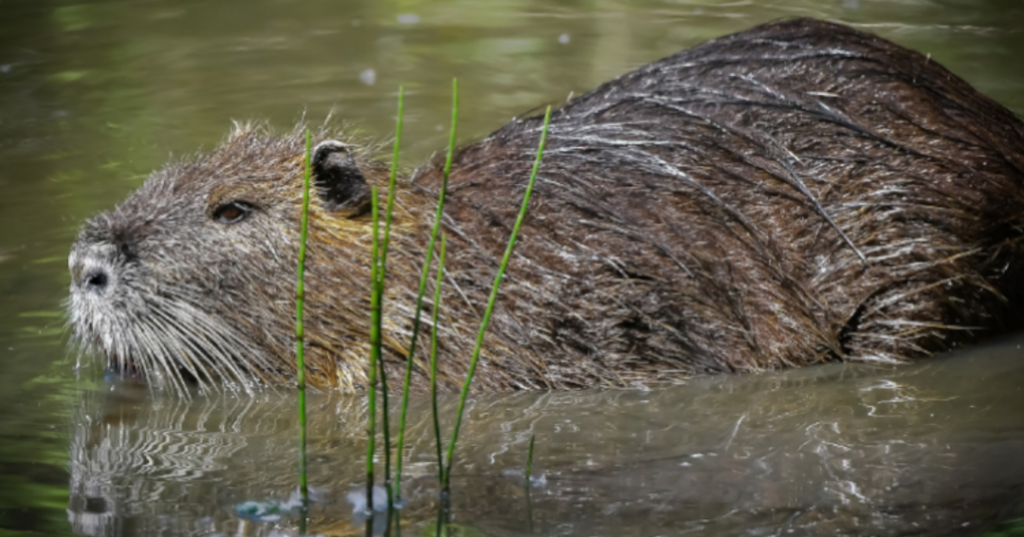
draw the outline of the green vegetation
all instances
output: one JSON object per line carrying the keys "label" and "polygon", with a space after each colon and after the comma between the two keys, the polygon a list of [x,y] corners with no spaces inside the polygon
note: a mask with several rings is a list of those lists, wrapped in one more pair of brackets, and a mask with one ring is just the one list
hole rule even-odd
{"label": "green vegetation", "polygon": [[[304,299],[304,283],[306,248],[308,225],[309,196],[311,172],[311,133],[307,128],[306,135],[306,147],[303,189],[303,198],[300,231],[300,241],[297,272],[296,303],[296,357],[300,436],[299,444],[300,495],[304,510],[308,504],[307,456],[306,446],[307,442],[305,374],[304,357],[304,330],[303,321]],[[306,517],[301,516],[303,525]]]}
{"label": "green vegetation", "polygon": [[[452,80],[452,111],[449,141],[442,181],[434,223],[428,244],[418,289],[409,350],[407,358],[403,389],[402,404],[397,450],[397,459],[395,496],[401,498],[400,490],[401,472],[407,412],[410,389],[411,375],[419,331],[423,301],[431,263],[440,226],[455,142],[456,128],[458,117],[458,83],[456,78]],[[436,391],[434,391],[434,414],[436,423]],[[436,328],[436,314],[438,303],[435,298],[435,320],[434,325]],[[443,254],[440,268],[439,273],[443,271]],[[443,468],[440,463],[439,458],[439,468]]]}
{"label": "green vegetation", "polygon": [[532,469],[533,455],[534,451],[535,435],[531,435],[528,455],[526,468],[525,473],[525,480],[528,488],[531,473]]}
{"label": "green vegetation", "polygon": [[440,311],[441,287],[447,247],[446,242],[446,236],[442,235],[441,249],[435,286],[434,307],[432,314],[432,336],[430,358],[430,390],[433,422],[439,478],[443,482],[444,468],[442,452],[442,446],[438,408],[437,391],[438,316]]}
{"label": "green vegetation", "polygon": [[[386,204],[385,228],[378,255],[374,254],[373,259],[375,274],[373,278],[373,295],[376,300],[377,314],[374,327],[378,338],[377,356],[376,360],[381,381],[382,425],[384,440],[385,477],[384,483],[388,491],[389,505],[392,499],[391,482],[391,450],[388,397],[389,393],[385,367],[380,354],[379,344],[382,331],[382,312],[385,288],[386,262],[393,212],[398,161],[400,149],[404,104],[404,89],[400,86],[398,96],[398,106],[392,164],[390,171],[388,196]],[[378,232],[379,224],[378,214],[374,212],[373,222],[375,240]],[[372,203],[377,204],[376,196]]]}
{"label": "green vegetation", "polygon": [[373,498],[374,468],[373,459],[375,451],[376,404],[378,362],[381,358],[381,302],[380,287],[377,283],[381,277],[378,273],[379,239],[378,224],[379,220],[377,188],[373,187],[371,191],[372,206],[373,232],[371,255],[371,314],[370,337],[371,348],[368,381],[368,402],[367,435],[368,439],[366,465],[367,480],[366,487],[367,496],[366,501],[367,509],[373,511]]}
{"label": "green vegetation", "polygon": [[512,253],[520,229],[525,216],[541,161],[551,115],[551,107],[548,106],[545,113],[543,128],[534,164],[520,210],[515,223],[498,271],[495,277],[493,285],[477,336],[468,371],[461,393],[451,441],[448,447],[447,466],[442,476],[442,490],[447,493],[450,489],[450,474],[453,462],[455,445],[457,441],[466,400],[482,347],[484,337],[490,321],[500,285]]}
{"label": "green vegetation", "polygon": [[[448,149],[434,223],[427,247],[416,302],[411,340],[406,363],[402,397],[394,490],[391,486],[390,463],[391,444],[389,435],[387,394],[388,390],[382,355],[383,301],[387,273],[386,260],[391,228],[403,114],[403,89],[399,90],[398,116],[388,196],[385,208],[383,238],[380,232],[381,219],[377,187],[372,187],[372,211],[370,360],[368,372],[368,401],[366,475],[366,504],[369,510],[373,510],[374,463],[376,427],[377,391],[381,393],[384,436],[385,482],[390,513],[396,497],[400,499],[401,472],[411,375],[419,332],[424,295],[440,227],[455,144],[455,136],[458,117],[458,83],[453,79],[452,115]],[[522,204],[493,283],[477,336],[466,378],[462,387],[451,439],[444,458],[437,404],[437,370],[438,328],[444,265],[447,249],[446,237],[442,235],[434,292],[431,333],[430,374],[432,405],[442,503],[439,529],[447,524],[445,500],[450,495],[450,478],[455,448],[468,394],[503,277],[511,257],[530,199],[542,158],[551,112],[550,105],[546,111],[537,153]],[[302,484],[305,502],[305,431],[303,427]],[[297,304],[301,308],[303,258],[300,254],[300,278]],[[307,171],[304,203],[308,203],[308,180],[309,144],[307,135]],[[533,444],[532,438],[527,469],[527,483],[532,464]],[[306,217],[304,206],[302,239],[304,249]],[[298,317],[297,337],[301,338],[301,313]],[[301,361],[301,339],[298,344],[298,354]],[[373,517],[367,523],[370,532]],[[300,393],[305,388],[300,380]]]}
{"label": "green vegetation", "polygon": [[983,533],[980,537],[1024,537],[1024,518],[1018,518],[1003,523],[994,528]]}

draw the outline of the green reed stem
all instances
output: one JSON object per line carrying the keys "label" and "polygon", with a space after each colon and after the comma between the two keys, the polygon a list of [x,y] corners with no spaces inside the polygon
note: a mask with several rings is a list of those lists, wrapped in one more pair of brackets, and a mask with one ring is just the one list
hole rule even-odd
{"label": "green reed stem", "polygon": [[535,435],[531,435],[531,439],[529,447],[528,456],[525,474],[525,479],[528,487],[532,468],[532,464],[534,451],[534,447]]}
{"label": "green reed stem", "polygon": [[309,197],[311,173],[311,133],[307,128],[306,135],[305,168],[304,172],[303,195],[297,275],[296,300],[296,358],[299,411],[299,437],[300,495],[304,509],[306,508],[308,497],[307,464],[307,437],[305,383],[304,350],[304,326],[303,322],[304,304],[304,279],[308,222]]}
{"label": "green reed stem", "polygon": [[373,512],[373,501],[374,466],[373,459],[375,448],[377,372],[381,351],[381,333],[380,329],[381,305],[381,298],[379,282],[379,223],[377,186],[371,188],[372,218],[373,224],[371,254],[371,289],[370,362],[368,372],[368,407],[367,430],[368,440],[366,465],[367,475],[367,483],[366,487],[368,511]]}
{"label": "green reed stem", "polygon": [[457,440],[466,400],[482,347],[484,338],[492,315],[500,284],[511,256],[519,231],[525,216],[541,161],[551,115],[551,107],[548,106],[545,114],[543,127],[535,161],[524,196],[523,201],[494,281],[483,318],[481,322],[466,378],[462,389],[451,441],[448,446],[447,461],[447,468],[444,472],[442,489],[446,493],[450,488],[450,477],[453,460],[454,450]]}
{"label": "green reed stem", "polygon": [[439,263],[435,286],[434,304],[432,314],[430,366],[430,387],[434,428],[440,481],[444,482],[444,468],[442,456],[442,444],[439,421],[437,391],[437,370],[438,338],[438,323],[440,307],[441,291],[446,253],[446,235],[442,234]]}
{"label": "green reed stem", "polygon": [[[404,105],[404,88],[400,86],[398,98],[398,107],[393,155],[389,181],[389,189],[385,213],[385,228],[380,250],[379,265],[379,272],[374,281],[380,296],[379,301],[382,310],[385,290],[387,258],[396,189],[395,188],[399,155]],[[385,478],[385,487],[391,502],[391,447],[389,417],[389,393],[385,366],[383,360],[378,353],[378,362],[381,385],[382,411],[382,423],[384,440]],[[382,333],[383,314],[377,317],[377,333]]]}
{"label": "green reed stem", "polygon": [[395,496],[400,499],[401,495],[400,487],[403,450],[411,377],[420,324],[423,301],[436,242],[443,214],[443,210],[449,175],[455,147],[456,127],[458,116],[458,86],[457,79],[453,79],[452,86],[453,95],[452,108],[452,115],[449,142],[435,217],[434,223],[426,252],[418,290],[412,329],[412,334],[406,364],[398,439],[395,484]]}
{"label": "green reed stem", "polygon": [[[389,423],[388,408],[388,389],[384,363],[381,351],[377,350],[377,362],[378,372],[380,379],[380,388],[382,419],[382,428],[384,447],[384,485],[389,497],[389,503],[391,499],[391,476],[390,472],[391,460],[390,448],[391,448]],[[378,284],[378,292],[381,297],[378,301],[383,302],[383,293],[382,284]],[[378,333],[382,333],[381,327],[378,327]]]}

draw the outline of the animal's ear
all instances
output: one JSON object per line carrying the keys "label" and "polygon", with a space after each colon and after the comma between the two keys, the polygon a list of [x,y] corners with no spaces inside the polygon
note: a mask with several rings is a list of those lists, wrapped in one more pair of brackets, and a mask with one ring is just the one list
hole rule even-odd
{"label": "animal's ear", "polygon": [[314,184],[326,210],[351,217],[359,216],[369,210],[371,202],[371,190],[359,169],[348,145],[334,140],[328,140],[318,144],[313,151],[311,162]]}

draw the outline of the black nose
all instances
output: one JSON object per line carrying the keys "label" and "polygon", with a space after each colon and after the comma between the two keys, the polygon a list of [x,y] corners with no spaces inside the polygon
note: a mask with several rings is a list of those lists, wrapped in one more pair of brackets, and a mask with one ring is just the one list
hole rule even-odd
{"label": "black nose", "polygon": [[101,293],[105,291],[108,285],[109,279],[106,271],[101,268],[92,268],[83,276],[84,285],[86,290]]}

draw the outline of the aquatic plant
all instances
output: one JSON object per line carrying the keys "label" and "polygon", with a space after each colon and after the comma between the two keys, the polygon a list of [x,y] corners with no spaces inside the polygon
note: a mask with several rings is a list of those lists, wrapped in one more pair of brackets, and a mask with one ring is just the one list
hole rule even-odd
{"label": "aquatic plant", "polygon": [[446,236],[442,235],[440,254],[435,286],[434,307],[432,314],[432,335],[430,358],[430,391],[437,460],[439,472],[439,478],[442,482],[444,469],[442,454],[442,446],[437,398],[437,372],[438,334],[438,320],[440,308],[441,290],[446,253]]}
{"label": "aquatic plant", "polygon": [[[381,391],[382,413],[382,423],[384,446],[385,474],[384,485],[387,491],[389,504],[392,500],[391,479],[391,450],[388,397],[389,393],[385,368],[380,352],[380,339],[382,331],[382,312],[386,278],[386,262],[392,221],[398,161],[400,151],[404,106],[404,88],[400,86],[398,94],[398,105],[392,162],[389,176],[388,193],[385,211],[385,227],[382,241],[371,257],[374,266],[371,271],[373,283],[371,309],[376,299],[376,315],[371,327],[371,333],[376,329],[377,339],[377,347],[371,346],[371,353],[376,352],[376,363],[379,370]],[[374,235],[376,241],[379,225],[378,215],[375,211],[373,215]],[[377,203],[376,193],[374,192],[373,204]],[[370,390],[375,390],[377,385],[373,385]]]}
{"label": "aquatic plant", "polygon": [[545,113],[543,126],[535,160],[519,212],[511,233],[500,265],[495,277],[484,314],[478,331],[475,345],[471,356],[469,368],[461,392],[451,440],[448,447],[447,460],[447,467],[443,473],[442,484],[442,493],[447,493],[450,489],[450,474],[453,462],[454,452],[463,415],[465,403],[483,344],[483,340],[490,322],[500,285],[513,251],[520,228],[525,217],[541,161],[550,123],[551,109],[549,104]]}
{"label": "aquatic plant", "polygon": [[528,455],[526,468],[525,473],[525,480],[528,487],[532,468],[534,449],[535,435],[531,435]]}
{"label": "aquatic plant", "polygon": [[378,229],[379,215],[377,192],[377,186],[371,188],[372,217],[373,225],[371,253],[371,291],[370,360],[368,376],[367,452],[366,461],[366,472],[367,476],[366,491],[367,505],[373,505],[374,464],[373,459],[375,450],[377,377],[378,363],[381,358],[381,296],[379,284],[379,233]]}
{"label": "aquatic plant", "polygon": [[304,280],[309,204],[309,196],[311,172],[311,133],[307,128],[306,133],[306,143],[302,211],[300,229],[300,241],[297,272],[296,301],[296,356],[300,439],[299,437],[300,496],[304,510],[308,503],[307,460],[306,451],[307,436],[306,419],[306,404],[304,354],[304,329],[303,322],[304,300]]}
{"label": "aquatic plant", "polygon": [[[423,301],[431,263],[443,213],[448,181],[455,145],[456,129],[458,118],[458,79],[452,79],[452,114],[448,144],[442,182],[438,197],[438,202],[433,225],[426,252],[418,290],[412,327],[412,332],[406,364],[398,439],[395,485],[395,496],[401,499],[400,486],[404,439],[412,369],[420,325]],[[436,340],[437,315],[439,304],[440,275],[443,271],[444,255],[444,244],[442,238],[442,252],[438,270],[438,284],[435,290],[435,294],[433,326]],[[436,384],[432,381],[432,393],[435,428],[438,427],[436,392]],[[438,432],[438,463],[439,471],[444,471],[440,456],[440,437]],[[436,359],[431,362],[436,366]],[[434,351],[436,357],[436,347]]]}
{"label": "aquatic plant", "polygon": [[[423,299],[440,228],[455,145],[456,128],[458,119],[458,82],[453,80],[452,116],[448,147],[435,217],[427,247],[416,300],[411,339],[406,361],[398,436],[394,490],[391,486],[390,461],[391,454],[390,429],[388,421],[387,380],[382,357],[383,304],[387,270],[386,261],[391,229],[404,106],[404,91],[400,87],[395,139],[387,200],[384,209],[384,229],[381,235],[381,218],[377,186],[371,188],[372,239],[371,248],[370,352],[368,370],[368,411],[367,418],[366,491],[367,505],[372,505],[374,486],[374,462],[378,389],[381,397],[384,444],[385,482],[389,505],[394,506],[394,498],[401,498],[401,470],[412,368],[421,322]],[[546,110],[536,157],[522,203],[493,283],[471,356],[469,368],[462,387],[451,438],[445,458],[441,437],[437,398],[438,317],[440,309],[442,280],[446,253],[446,237],[442,235],[433,302],[430,361],[430,376],[433,419],[442,499],[450,494],[450,474],[466,401],[501,284],[527,210],[542,158],[550,121],[551,106]],[[305,231],[307,223],[310,144],[307,132],[307,163],[302,236],[303,243],[300,259],[300,279],[296,302],[301,308]],[[299,377],[303,378],[301,355],[301,313],[297,313]],[[305,495],[305,428],[302,432],[302,488]],[[304,383],[300,380],[302,424],[305,420]],[[533,444],[532,438],[527,469],[527,483],[532,464]]]}

